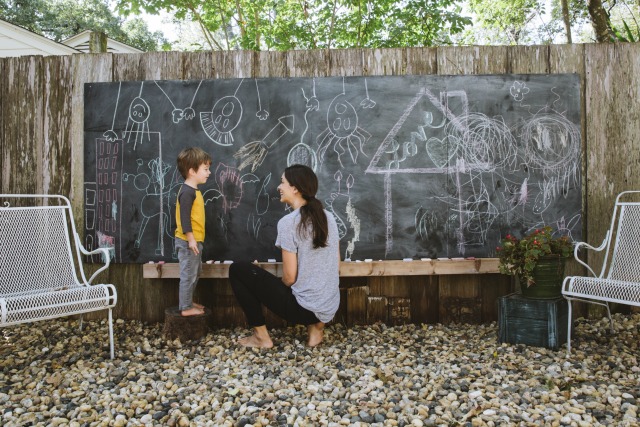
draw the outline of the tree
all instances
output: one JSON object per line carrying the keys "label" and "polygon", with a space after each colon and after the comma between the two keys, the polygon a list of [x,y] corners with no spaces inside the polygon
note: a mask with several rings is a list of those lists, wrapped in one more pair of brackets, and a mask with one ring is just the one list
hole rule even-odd
{"label": "tree", "polygon": [[636,17],[640,11],[640,2],[620,0],[616,1],[588,0],[587,7],[597,42],[635,42],[640,41],[640,26],[637,21]]}
{"label": "tree", "polygon": [[158,50],[159,44],[167,43],[163,35],[159,32],[151,33],[145,23],[139,19],[127,21],[114,15],[110,8],[107,0],[0,0],[0,14],[7,21],[57,41],[61,41],[86,30],[103,32],[110,37],[114,39],[146,51]]}
{"label": "tree", "polygon": [[459,32],[472,21],[462,15],[458,0],[238,0],[220,0],[205,2],[190,0],[118,0],[118,10],[125,14],[138,14],[144,11],[153,15],[162,10],[174,13],[177,19],[188,19],[198,22],[211,49],[284,50],[327,48],[428,46],[451,43],[450,35]]}

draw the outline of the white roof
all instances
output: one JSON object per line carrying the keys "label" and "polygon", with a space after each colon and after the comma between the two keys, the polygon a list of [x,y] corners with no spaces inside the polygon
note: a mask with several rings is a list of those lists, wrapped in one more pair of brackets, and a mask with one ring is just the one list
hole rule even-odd
{"label": "white roof", "polygon": [[0,19],[0,57],[7,57],[29,55],[41,55],[45,56],[52,55],[69,55],[75,53],[79,53],[78,49],[54,41],[8,22]]}
{"label": "white roof", "polygon": [[[64,44],[85,53],[89,53],[90,30],[86,30],[63,41]],[[107,38],[107,53],[142,53],[144,51],[109,38]]]}
{"label": "white roof", "polygon": [[[81,33],[67,39],[60,43],[0,19],[0,57],[12,57],[30,55],[40,55],[44,56],[55,55],[68,55],[76,53],[89,53],[89,40],[91,31],[87,30]],[[123,43],[107,38],[107,52],[112,53],[142,53],[143,51]]]}

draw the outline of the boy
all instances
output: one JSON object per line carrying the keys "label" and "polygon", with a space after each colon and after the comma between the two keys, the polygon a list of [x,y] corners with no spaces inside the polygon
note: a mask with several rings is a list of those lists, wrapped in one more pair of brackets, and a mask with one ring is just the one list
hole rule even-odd
{"label": "boy", "polygon": [[176,220],[175,243],[177,251],[180,269],[179,300],[179,306],[182,316],[189,316],[204,314],[204,306],[193,302],[193,294],[202,270],[201,254],[205,235],[205,218],[204,199],[197,185],[205,184],[210,174],[210,167],[212,160],[209,154],[199,148],[191,147],[181,151],[177,159],[177,167],[185,181],[178,193],[176,207]]}

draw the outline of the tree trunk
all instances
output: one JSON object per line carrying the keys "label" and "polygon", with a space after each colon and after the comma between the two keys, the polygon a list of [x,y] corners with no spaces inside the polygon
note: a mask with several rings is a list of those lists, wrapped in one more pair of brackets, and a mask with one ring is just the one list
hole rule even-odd
{"label": "tree trunk", "polygon": [[569,12],[569,8],[568,4],[569,0],[561,0],[562,8],[562,14],[566,32],[567,38],[567,42],[568,44],[572,44],[571,24]]}
{"label": "tree trunk", "polygon": [[611,42],[613,39],[609,21],[608,15],[603,6],[601,0],[588,0],[588,9],[593,28],[595,33],[597,42]]}

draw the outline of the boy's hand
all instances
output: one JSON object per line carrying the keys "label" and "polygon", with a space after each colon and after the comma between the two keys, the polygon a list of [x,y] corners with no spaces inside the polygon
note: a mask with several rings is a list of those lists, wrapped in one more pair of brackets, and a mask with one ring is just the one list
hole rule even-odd
{"label": "boy's hand", "polygon": [[192,236],[188,236],[188,243],[189,249],[193,251],[195,253],[194,254],[198,255],[199,253],[198,245],[194,237],[191,235]]}

